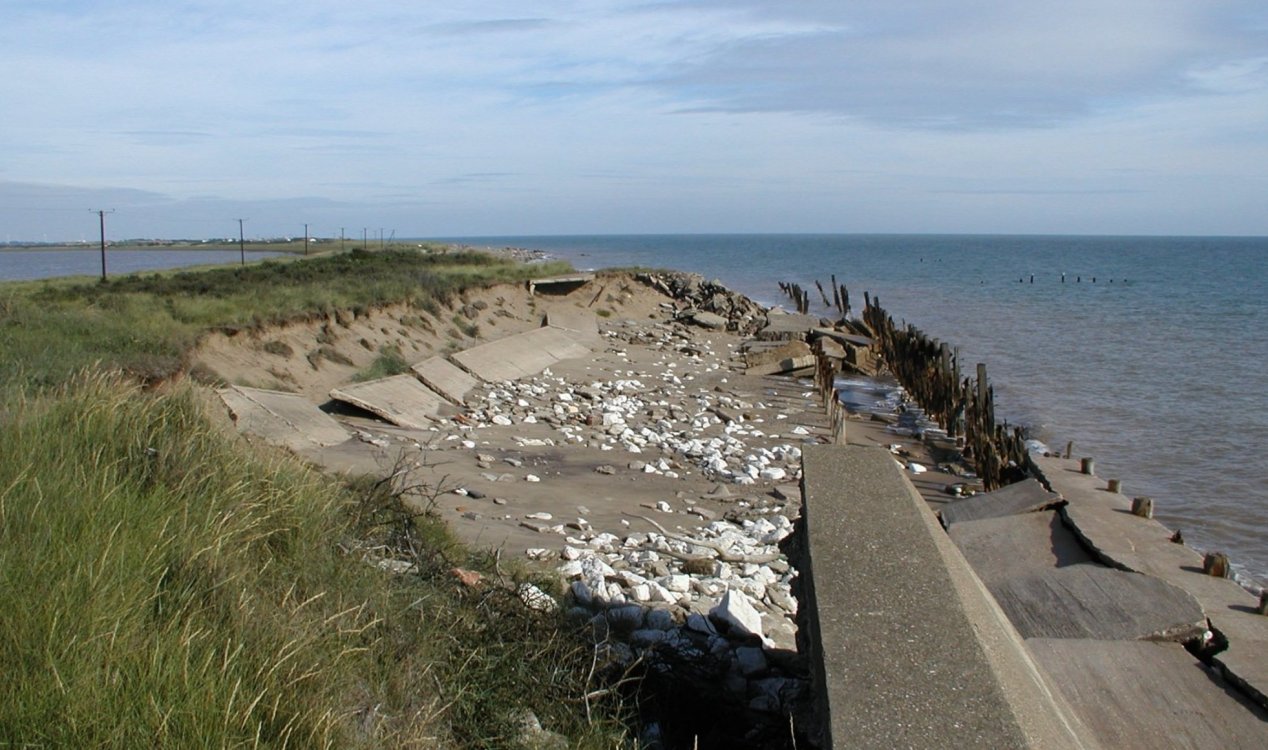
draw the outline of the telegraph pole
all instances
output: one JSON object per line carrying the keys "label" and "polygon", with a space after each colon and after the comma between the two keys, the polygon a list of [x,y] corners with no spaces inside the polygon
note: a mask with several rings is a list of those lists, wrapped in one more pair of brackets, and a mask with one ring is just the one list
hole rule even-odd
{"label": "telegraph pole", "polygon": [[244,242],[243,225],[244,219],[238,218],[237,220],[239,224],[239,245],[240,249],[241,265],[245,268],[245,259]]}
{"label": "telegraph pole", "polygon": [[345,228],[340,226],[341,248],[342,253],[345,249]]}
{"label": "telegraph pole", "polygon": [[105,228],[104,217],[106,213],[114,213],[113,209],[109,210],[96,210],[99,216],[100,234],[101,275],[101,279],[104,283],[107,279],[106,261]]}
{"label": "telegraph pole", "polygon": [[363,227],[363,243],[362,250],[368,250],[367,237],[368,228]]}
{"label": "telegraph pole", "polygon": [[309,226],[306,222],[304,226],[305,227],[304,236],[305,234],[304,245],[304,253],[306,257],[308,255],[309,247]]}

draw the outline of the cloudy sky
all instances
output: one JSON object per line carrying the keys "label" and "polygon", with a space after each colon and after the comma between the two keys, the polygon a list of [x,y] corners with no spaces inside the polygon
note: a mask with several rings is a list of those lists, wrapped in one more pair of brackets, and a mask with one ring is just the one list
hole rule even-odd
{"label": "cloudy sky", "polygon": [[317,236],[394,230],[397,236],[698,232],[924,232],[1268,235],[1268,4],[1261,0],[1068,0],[1058,3],[1005,0],[776,0],[485,2],[76,0],[0,0],[0,239],[93,239],[98,227],[92,209],[115,209],[107,222],[112,238],[236,236],[238,217],[246,218],[247,235],[301,234],[305,222]]}

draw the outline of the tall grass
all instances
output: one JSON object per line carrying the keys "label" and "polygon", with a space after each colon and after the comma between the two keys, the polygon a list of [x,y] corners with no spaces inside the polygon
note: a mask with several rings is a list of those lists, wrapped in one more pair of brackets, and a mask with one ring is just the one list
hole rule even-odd
{"label": "tall grass", "polygon": [[508,746],[514,735],[514,709],[528,707],[566,731],[581,745],[602,746],[614,737],[607,725],[585,723],[573,701],[584,689],[586,656],[555,618],[534,614],[497,586],[466,594],[445,575],[451,563],[477,564],[436,525],[413,539],[425,541],[428,556],[416,575],[392,576],[340,551],[363,548],[368,525],[363,498],[289,459],[260,456],[211,426],[191,388],[156,396],[109,375],[89,375],[48,396],[25,400],[8,416],[0,453],[0,668],[6,683],[0,706],[0,745],[151,747],[449,747]]}
{"label": "tall grass", "polygon": [[[464,549],[434,518],[412,516],[384,483],[333,481],[286,455],[250,446],[208,417],[206,394],[192,385],[152,385],[180,367],[188,350],[206,328],[320,314],[347,306],[409,301],[425,306],[477,279],[514,278],[529,271],[475,258],[452,273],[439,261],[420,263],[440,280],[390,280],[392,263],[348,256],[329,268],[309,260],[239,270],[122,278],[101,285],[48,282],[0,286],[0,568],[0,746],[104,747],[510,747],[516,742],[518,714],[529,709],[578,747],[608,747],[620,741],[619,703],[581,705],[590,685],[590,650],[555,617],[522,607],[513,586],[524,573],[507,574],[494,557]],[[362,560],[367,548],[417,562],[409,574],[388,574]],[[467,590],[448,574],[454,564],[482,570],[493,583]],[[340,278],[364,269],[358,284]]]}

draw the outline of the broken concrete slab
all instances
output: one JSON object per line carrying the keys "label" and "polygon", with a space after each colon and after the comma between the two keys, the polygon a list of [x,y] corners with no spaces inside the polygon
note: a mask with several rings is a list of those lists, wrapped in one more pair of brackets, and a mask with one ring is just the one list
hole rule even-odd
{"label": "broken concrete slab", "polygon": [[753,368],[790,358],[814,355],[810,346],[803,341],[791,341],[782,343],[774,342],[768,346],[750,347],[745,353],[745,363],[747,368]]}
{"label": "broken concrete slab", "polygon": [[765,364],[750,367],[745,370],[745,375],[768,375],[795,372],[807,368],[813,368],[816,364],[816,358],[812,355],[805,355],[772,361]]}
{"label": "broken concrete slab", "polygon": [[452,355],[451,359],[478,378],[490,382],[513,380],[536,374],[562,360],[586,357],[592,350],[567,330],[547,326],[517,334],[483,344]]}
{"label": "broken concrete slab", "polygon": [[476,378],[441,356],[436,356],[410,366],[412,370],[425,386],[456,405],[463,405],[466,395],[480,383]]}
{"label": "broken concrete slab", "polygon": [[704,328],[715,330],[722,330],[726,328],[727,322],[726,318],[718,314],[705,311],[695,311],[688,316],[689,321]]}
{"label": "broken concrete slab", "polygon": [[1067,638],[1109,640],[1146,640],[1183,642],[1200,637],[1206,629],[1206,618],[1199,604],[1187,592],[1151,576],[1108,568],[1095,564],[1078,564],[996,581],[987,586],[1023,638]]}
{"label": "broken concrete slab", "polygon": [[806,340],[808,333],[811,329],[819,326],[819,317],[794,313],[776,314],[772,312],[768,317],[767,325],[757,332],[756,338],[760,340]]}
{"label": "broken concrete slab", "polygon": [[1009,578],[1037,573],[1060,567],[1093,562],[1093,558],[1062,522],[1056,512],[1036,512],[1012,516],[956,523],[949,529],[948,534],[978,576],[989,588]]}
{"label": "broken concrete slab", "polygon": [[1032,639],[1025,642],[1037,662],[1052,676],[1054,682],[1083,723],[1105,748],[1156,750],[1164,748],[1268,748],[1268,713],[1245,700],[1178,644],[1135,641],[1106,641],[1071,639]]}
{"label": "broken concrete slab", "polygon": [[951,501],[946,504],[938,511],[944,526],[948,527],[957,522],[978,520],[1031,512],[1053,507],[1061,501],[1059,496],[1047,490],[1034,478],[1012,484],[997,490]]}
{"label": "broken concrete slab", "polygon": [[594,279],[594,273],[581,273],[550,277],[532,279],[527,282],[527,288],[530,295],[539,293],[557,295],[564,295],[574,291]]}
{"label": "broken concrete slab", "polygon": [[218,392],[234,419],[239,431],[262,438],[267,442],[297,451],[340,444],[349,438],[350,434],[336,421],[302,396],[292,393],[230,385]]}
{"label": "broken concrete slab", "polygon": [[425,386],[413,374],[403,374],[349,385],[334,389],[330,393],[331,398],[344,402],[373,413],[391,423],[410,429],[427,429],[446,407],[443,398]]}
{"label": "broken concrete slab", "polygon": [[591,343],[599,339],[598,317],[591,311],[573,307],[565,307],[551,310],[545,314],[543,321],[544,326],[566,330],[576,335],[578,339]]}
{"label": "broken concrete slab", "polygon": [[841,344],[866,348],[872,346],[876,341],[869,337],[836,330],[837,329],[822,327],[813,327],[809,335],[816,337],[824,337],[829,338]]}
{"label": "broken concrete slab", "polygon": [[1254,613],[1259,599],[1230,579],[1207,575],[1203,572],[1202,557],[1194,549],[1170,541],[1171,531],[1156,520],[1139,517],[1131,513],[1127,496],[1106,491],[1106,480],[1080,473],[1080,462],[1054,457],[1035,456],[1035,461],[1047,481],[1067,502],[1060,510],[1066,522],[1098,559],[1109,565],[1152,575],[1180,587],[1194,596],[1203,608],[1212,626],[1227,638],[1229,647],[1215,657],[1231,680],[1246,685],[1248,690],[1262,699],[1268,692],[1268,617]]}

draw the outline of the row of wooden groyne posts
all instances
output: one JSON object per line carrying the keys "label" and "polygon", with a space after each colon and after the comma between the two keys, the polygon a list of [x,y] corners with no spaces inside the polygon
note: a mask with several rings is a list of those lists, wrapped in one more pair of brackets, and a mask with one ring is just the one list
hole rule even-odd
{"label": "row of wooden groyne posts", "polygon": [[[860,320],[882,360],[913,401],[941,426],[946,435],[973,465],[986,490],[992,490],[1036,473],[1021,428],[996,421],[994,391],[988,382],[985,363],[977,363],[975,377],[965,376],[961,371],[958,353],[947,344],[927,335],[913,325],[900,325],[881,307],[879,299],[864,292],[865,303]],[[821,346],[816,348],[815,382],[825,403],[829,405],[834,436],[843,428],[846,414],[834,382],[840,367],[839,360],[826,354]],[[814,281],[825,305],[834,309],[848,325],[849,291],[832,276],[833,300],[829,302],[821,282]],[[809,293],[798,284],[781,282],[780,286],[804,315],[809,311]]]}
{"label": "row of wooden groyne posts", "polygon": [[[985,491],[991,491],[1026,478],[1043,475],[1032,459],[1023,428],[996,419],[994,389],[989,383],[985,363],[976,363],[975,378],[962,373],[958,350],[926,334],[911,323],[899,324],[880,304],[880,299],[864,291],[865,305],[858,322],[847,320],[850,309],[847,286],[837,283],[833,275],[834,301],[829,304],[820,281],[814,281],[826,304],[840,313],[842,322],[871,337],[882,362],[912,400],[945,431],[949,444],[971,462]],[[816,345],[815,385],[827,409],[834,442],[843,443],[848,412],[835,385],[842,363]],[[1227,554],[1214,550],[1204,556],[1203,570],[1213,575],[1232,577],[1233,571]],[[803,310],[808,310],[809,293],[796,283],[780,282],[780,288]],[[1132,513],[1152,518],[1153,503],[1150,497],[1137,497],[1132,499]],[[1096,465],[1091,457],[1081,458],[1082,473],[1092,475]],[[1120,480],[1109,479],[1107,489],[1118,493]],[[1263,590],[1261,609],[1268,609],[1268,589]],[[1066,445],[1065,458],[1071,458],[1073,442]],[[1185,541],[1178,530],[1172,540],[1178,543]]]}

